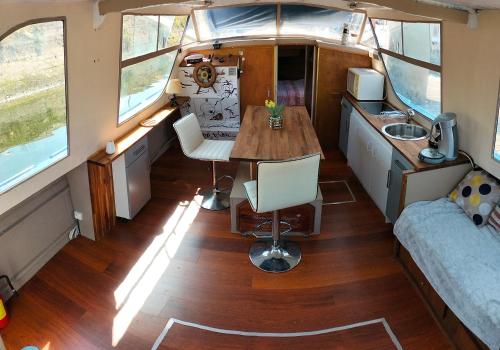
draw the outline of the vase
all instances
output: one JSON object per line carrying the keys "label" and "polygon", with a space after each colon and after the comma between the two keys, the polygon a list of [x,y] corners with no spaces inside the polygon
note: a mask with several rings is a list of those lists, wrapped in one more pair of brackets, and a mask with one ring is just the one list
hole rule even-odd
{"label": "vase", "polygon": [[283,127],[283,117],[281,116],[276,116],[270,115],[268,119],[270,129],[282,129]]}

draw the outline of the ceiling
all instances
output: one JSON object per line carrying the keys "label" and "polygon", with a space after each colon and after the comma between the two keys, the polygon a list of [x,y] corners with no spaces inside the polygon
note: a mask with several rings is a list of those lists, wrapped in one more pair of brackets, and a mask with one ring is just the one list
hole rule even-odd
{"label": "ceiling", "polygon": [[436,4],[444,6],[456,8],[461,9],[500,9],[500,0],[416,0],[414,1],[432,4]]}

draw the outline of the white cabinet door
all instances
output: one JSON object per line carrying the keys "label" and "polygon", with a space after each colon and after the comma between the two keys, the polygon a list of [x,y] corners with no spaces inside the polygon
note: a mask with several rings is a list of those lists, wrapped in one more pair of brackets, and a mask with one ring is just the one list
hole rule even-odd
{"label": "white cabinet door", "polygon": [[385,214],[387,202],[388,190],[387,183],[389,170],[390,172],[392,157],[392,146],[375,130],[372,136],[373,146],[371,173],[370,195],[380,210]]}
{"label": "white cabinet door", "polygon": [[361,124],[361,118],[362,118],[356,110],[353,111],[350,117],[349,133],[348,146],[347,156],[348,164],[356,175],[358,175],[360,170],[361,146],[359,142],[359,135]]}
{"label": "white cabinet door", "polygon": [[362,185],[381,211],[385,213],[388,192],[387,183],[388,172],[391,166],[392,152],[392,147],[386,139],[381,135],[354,109],[350,118],[348,149],[348,165],[350,166]]}
{"label": "white cabinet door", "polygon": [[373,175],[372,171],[373,165],[373,154],[374,144],[372,135],[373,129],[363,118],[360,124],[357,143],[358,142],[360,149],[359,155],[358,178],[363,186],[367,192],[371,195],[371,184]]}

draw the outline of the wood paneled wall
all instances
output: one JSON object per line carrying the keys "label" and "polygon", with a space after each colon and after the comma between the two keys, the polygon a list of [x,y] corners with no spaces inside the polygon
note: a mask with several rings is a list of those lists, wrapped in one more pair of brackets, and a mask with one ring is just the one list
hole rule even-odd
{"label": "wood paneled wall", "polygon": [[91,193],[91,197],[95,238],[98,241],[116,225],[116,218],[112,168],[111,162],[106,165],[100,165],[88,160],[89,185]]}
{"label": "wood paneled wall", "polygon": [[367,54],[359,54],[320,47],[318,50],[316,96],[316,113],[314,126],[322,147],[325,148],[338,148],[342,93],[347,89],[347,74],[348,68],[354,67],[371,68],[371,58]]}
{"label": "wood paneled wall", "polygon": [[243,70],[240,80],[240,100],[241,116],[243,117],[247,105],[263,105],[265,100],[269,98],[274,98],[274,88],[275,66],[274,45],[268,45],[264,46],[223,47],[218,50],[197,50],[195,51],[206,55],[213,54],[217,56],[232,54],[233,55],[239,55],[240,51],[243,52],[244,61],[240,63]]}

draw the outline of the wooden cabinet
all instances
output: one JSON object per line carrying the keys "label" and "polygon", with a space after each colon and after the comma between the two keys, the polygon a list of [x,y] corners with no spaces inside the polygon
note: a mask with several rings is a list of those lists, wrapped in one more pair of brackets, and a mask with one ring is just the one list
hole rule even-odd
{"label": "wooden cabinet", "polygon": [[337,148],[339,144],[339,136],[341,112],[341,102],[343,95],[347,88],[347,75],[348,69],[352,67],[367,68],[372,68],[372,61],[367,52],[350,52],[339,49],[333,49],[320,46],[317,51],[316,74],[316,94],[313,119],[314,121],[314,127],[318,136],[320,143],[323,148]]}
{"label": "wooden cabinet", "polygon": [[[149,118],[156,127],[144,127],[140,125],[115,141],[116,151],[111,155],[106,154],[104,149],[100,150],[91,156],[87,161],[89,177],[89,184],[91,196],[92,208],[92,214],[95,236],[97,241],[113,229],[116,223],[116,215],[115,198],[113,174],[113,161],[124,155],[126,152],[140,141],[146,142],[152,131],[158,132],[157,137],[153,137],[153,144],[155,148],[155,156],[159,157],[159,152],[163,149],[165,132],[170,132],[166,135],[173,135],[173,131],[171,131],[171,124],[180,117],[180,111],[178,106],[172,106],[168,104],[158,110],[154,115]],[[188,101],[186,98],[177,98],[181,106]],[[161,126],[169,122],[165,127]]]}
{"label": "wooden cabinet", "polygon": [[388,193],[388,175],[391,168],[392,150],[392,146],[355,110],[351,114],[350,119],[347,156],[349,165],[352,169],[365,189],[378,207],[385,216]]}
{"label": "wooden cabinet", "polygon": [[448,336],[451,342],[455,345],[456,349],[463,350],[486,350],[489,348],[471,332],[456,316],[447,306],[416,264],[407,250],[396,240],[396,254],[403,266],[409,278],[417,288],[420,295],[429,307],[435,320],[439,323]]}

